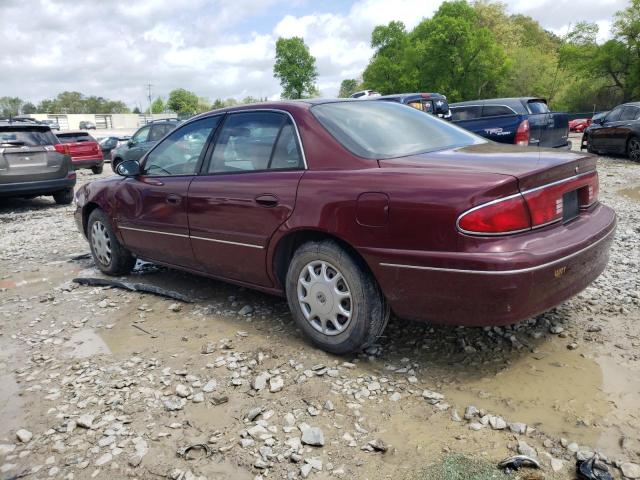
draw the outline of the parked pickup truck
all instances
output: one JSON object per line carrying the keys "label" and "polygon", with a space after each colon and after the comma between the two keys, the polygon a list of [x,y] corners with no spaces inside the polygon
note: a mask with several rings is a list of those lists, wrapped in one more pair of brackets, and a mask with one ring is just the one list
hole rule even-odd
{"label": "parked pickup truck", "polygon": [[451,112],[448,105],[446,96],[436,93],[405,93],[379,96],[373,100],[384,101],[390,101],[404,104],[446,120],[451,120]]}
{"label": "parked pickup truck", "polygon": [[569,130],[568,125],[568,117],[566,113],[551,112],[545,100],[540,98],[528,97],[512,98],[490,99],[462,102],[450,104],[452,115],[452,121],[459,126],[486,138],[501,143],[556,148],[571,149],[571,143],[568,139]]}

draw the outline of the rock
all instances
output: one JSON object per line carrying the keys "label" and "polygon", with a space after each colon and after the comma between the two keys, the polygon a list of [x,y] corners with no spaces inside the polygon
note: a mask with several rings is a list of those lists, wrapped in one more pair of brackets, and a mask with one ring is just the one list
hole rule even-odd
{"label": "rock", "polygon": [[296,421],[295,416],[291,413],[287,413],[284,417],[284,425],[288,427],[292,427],[295,426]]}
{"label": "rock", "polygon": [[505,420],[501,417],[495,416],[491,416],[489,420],[489,423],[492,429],[497,430],[502,430],[506,428],[507,424]]}
{"label": "rock", "polygon": [[188,397],[191,393],[190,388],[182,384],[177,384],[175,388],[175,392],[178,397],[184,398]]}
{"label": "rock", "polygon": [[193,403],[200,403],[204,402],[205,398],[204,397],[204,393],[200,392],[194,394],[192,400]]}
{"label": "rock", "polygon": [[253,422],[263,411],[263,407],[255,407],[250,410],[247,414],[246,418],[251,422]]}
{"label": "rock", "polygon": [[16,445],[12,444],[0,444],[0,456],[5,456],[14,451],[16,447]]}
{"label": "rock", "polygon": [[215,394],[211,396],[210,400],[212,404],[216,406],[221,405],[228,402],[228,397],[224,395],[217,395]]}
{"label": "rock", "polygon": [[237,313],[239,314],[237,315],[245,316],[253,313],[254,312],[254,308],[253,307],[249,305],[246,305],[240,309]]}
{"label": "rock", "polygon": [[255,445],[255,440],[254,440],[250,438],[244,438],[240,440],[240,444],[242,448],[248,448],[254,445]]}
{"label": "rock", "polygon": [[324,404],[324,409],[330,412],[334,411],[334,409],[335,409],[332,401],[331,400],[327,400]]}
{"label": "rock", "polygon": [[282,390],[284,386],[284,381],[282,377],[278,376],[270,378],[269,382],[270,386],[270,393],[274,393],[278,392]]}
{"label": "rock", "polygon": [[301,441],[304,444],[312,446],[324,446],[324,437],[323,433],[321,429],[317,427],[311,427],[305,424],[304,424],[299,427],[302,433]]}
{"label": "rock", "polygon": [[537,459],[537,451],[532,447],[525,442],[526,441],[519,440],[517,449],[519,454],[525,455],[535,459],[536,457]]}
{"label": "rock", "polygon": [[216,348],[213,342],[206,342],[208,343],[202,345],[201,350],[201,354],[205,355],[210,354],[215,352]]}
{"label": "rock", "polygon": [[466,420],[470,420],[475,416],[479,415],[479,411],[475,406],[471,405],[467,406],[465,410],[464,417]]}
{"label": "rock", "polygon": [[202,386],[202,391],[206,393],[209,393],[214,391],[217,387],[217,382],[215,379],[211,379],[206,383]]}
{"label": "rock", "polygon": [[186,399],[173,396],[162,401],[164,406],[167,411],[173,411],[182,410],[186,403]]}
{"label": "rock", "polygon": [[376,451],[384,453],[387,452],[388,448],[387,444],[382,440],[380,439],[374,439],[376,440],[369,441],[368,444],[370,446]]}
{"label": "rock", "polygon": [[306,463],[305,464],[301,466],[300,471],[301,477],[304,478],[308,478],[311,472],[313,467],[310,464]]}
{"label": "rock", "polygon": [[247,429],[247,433],[253,438],[256,439],[261,439],[259,438],[263,435],[269,434],[266,428],[260,425],[256,425]]}
{"label": "rock", "polygon": [[480,423],[476,422],[473,422],[469,424],[469,429],[474,431],[478,431],[485,427]]}
{"label": "rock", "polygon": [[451,420],[455,422],[461,422],[462,420],[460,417],[458,412],[457,409],[453,409],[450,416]]}
{"label": "rock", "polygon": [[441,394],[437,392],[434,392],[429,390],[425,390],[422,392],[422,396],[426,399],[435,402],[439,402],[440,400],[444,399],[444,395]]}
{"label": "rock", "polygon": [[561,471],[564,467],[564,462],[560,459],[558,459],[554,457],[553,456],[550,460],[550,464],[553,471],[553,472],[557,472]]}
{"label": "rock", "polygon": [[323,467],[323,463],[321,458],[317,457],[310,457],[312,458],[305,459],[305,462],[310,465],[311,465],[313,469],[318,471],[322,471]]}
{"label": "rock", "polygon": [[271,376],[270,374],[266,372],[262,372],[256,376],[252,382],[252,388],[255,390],[259,391],[265,388],[267,384],[267,382],[270,378]]}
{"label": "rock", "polygon": [[100,457],[96,460],[95,465],[97,466],[101,466],[111,461],[113,457],[111,453],[105,453]]}
{"label": "rock", "polygon": [[20,442],[25,443],[27,443],[32,439],[33,435],[31,432],[25,429],[20,429],[16,432],[16,436]]}
{"label": "rock", "polygon": [[389,398],[390,401],[396,402],[400,400],[401,400],[402,397],[400,393],[398,392],[394,392]]}
{"label": "rock", "polygon": [[94,419],[94,415],[88,414],[82,414],[76,421],[77,426],[88,429],[90,429],[93,423]]}
{"label": "rock", "polygon": [[579,449],[578,443],[572,442],[567,445],[566,449],[572,453],[577,453]]}
{"label": "rock", "polygon": [[527,425],[523,423],[509,423],[508,425],[511,432],[518,434],[524,434],[526,433]]}
{"label": "rock", "polygon": [[173,303],[168,306],[168,310],[173,312],[177,312],[181,311],[182,307],[180,304],[176,303]]}
{"label": "rock", "polygon": [[620,465],[620,469],[625,477],[632,479],[636,479],[640,478],[640,465],[633,463],[629,462],[625,462]]}

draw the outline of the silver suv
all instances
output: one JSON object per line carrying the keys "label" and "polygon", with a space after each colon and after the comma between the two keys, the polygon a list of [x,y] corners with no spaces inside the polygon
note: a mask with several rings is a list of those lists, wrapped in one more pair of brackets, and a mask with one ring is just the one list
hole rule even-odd
{"label": "silver suv", "polygon": [[0,197],[20,197],[31,198],[43,195],[51,195],[58,204],[70,204],[73,200],[73,191],[76,181],[76,175],[71,163],[71,159],[65,152],[64,146],[60,145],[58,139],[51,131],[49,126],[24,121],[8,120],[0,120]]}

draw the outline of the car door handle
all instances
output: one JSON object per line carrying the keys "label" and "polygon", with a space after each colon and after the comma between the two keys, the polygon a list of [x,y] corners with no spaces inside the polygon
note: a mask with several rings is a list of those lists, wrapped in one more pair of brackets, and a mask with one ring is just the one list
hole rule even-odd
{"label": "car door handle", "polygon": [[273,195],[269,194],[264,194],[259,196],[255,197],[255,201],[260,205],[266,207],[274,207],[278,205],[279,201],[277,197]]}
{"label": "car door handle", "polygon": [[182,197],[176,194],[169,194],[166,198],[166,202],[173,205],[177,205],[181,203]]}

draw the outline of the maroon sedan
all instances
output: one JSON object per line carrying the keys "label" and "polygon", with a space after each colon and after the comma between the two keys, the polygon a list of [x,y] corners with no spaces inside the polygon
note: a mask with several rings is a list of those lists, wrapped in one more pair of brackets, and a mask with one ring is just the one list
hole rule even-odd
{"label": "maroon sedan", "polygon": [[616,221],[613,210],[599,203],[596,161],[592,155],[496,144],[422,112],[391,102],[332,100],[270,103],[237,107],[205,113],[181,125],[137,162],[122,162],[116,176],[92,182],[78,189],[76,219],[80,230],[87,236],[97,266],[107,275],[126,275],[139,258],[280,295],[286,295],[295,321],[314,343],[327,351],[345,354],[371,344],[383,332],[391,311],[402,318],[456,325],[498,325],[516,323],[559,304],[587,287],[606,267]]}

